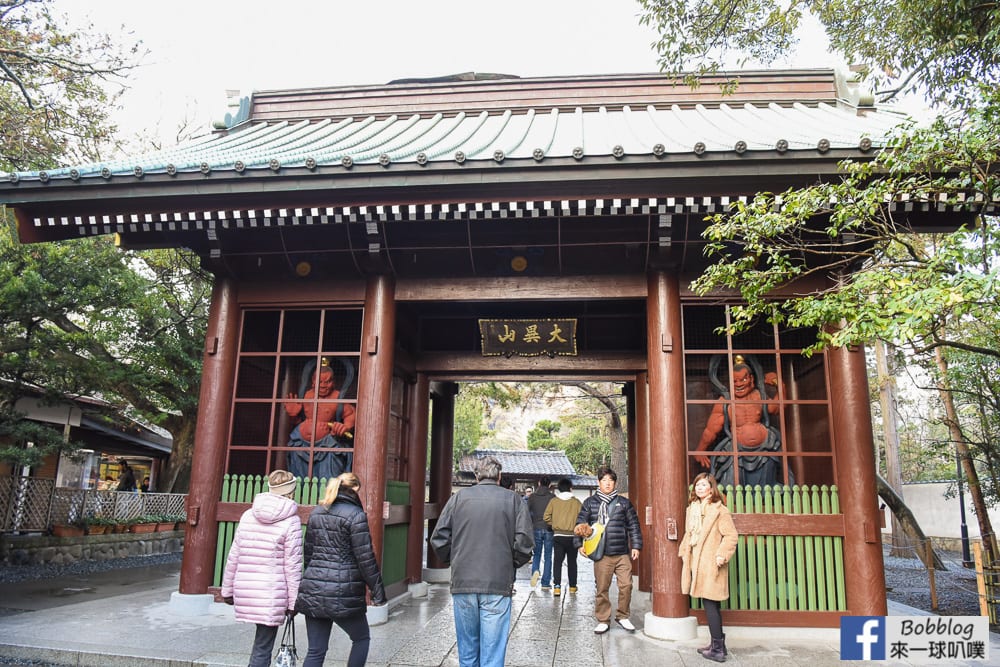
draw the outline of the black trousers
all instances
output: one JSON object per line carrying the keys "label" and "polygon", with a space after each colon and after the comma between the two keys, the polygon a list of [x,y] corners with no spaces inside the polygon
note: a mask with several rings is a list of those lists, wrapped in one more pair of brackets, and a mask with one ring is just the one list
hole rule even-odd
{"label": "black trousers", "polygon": [[555,535],[553,539],[553,577],[552,582],[554,586],[560,586],[563,560],[566,559],[567,563],[568,585],[571,587],[577,587],[577,550],[574,545],[574,536]]}
{"label": "black trousers", "polygon": [[366,614],[362,613],[357,615],[339,619],[317,618],[305,615],[306,626],[308,639],[308,650],[302,667],[322,667],[329,645],[329,640],[333,622],[335,623],[348,635],[352,642],[352,647],[346,663],[348,667],[362,667],[366,664],[370,643],[370,631]]}
{"label": "black trousers", "polygon": [[721,615],[721,602],[703,598],[702,600],[707,619],[707,623],[710,631],[710,635],[712,639],[722,639],[723,635],[722,631],[723,629]]}
{"label": "black trousers", "polygon": [[260,624],[256,624],[256,631],[249,663],[249,667],[269,667],[271,664],[273,648],[279,628],[279,626],[269,626]]}

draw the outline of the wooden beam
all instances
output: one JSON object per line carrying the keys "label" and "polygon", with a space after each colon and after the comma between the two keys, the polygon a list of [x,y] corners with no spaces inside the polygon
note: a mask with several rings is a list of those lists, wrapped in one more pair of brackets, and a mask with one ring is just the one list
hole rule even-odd
{"label": "wooden beam", "polygon": [[398,302],[415,301],[428,301],[443,302],[472,300],[479,302],[517,300],[546,300],[623,299],[646,299],[646,283],[644,275],[621,275],[617,276],[534,277],[527,281],[522,277],[470,278],[447,279],[399,280],[396,293]]}
{"label": "wooden beam", "polygon": [[[853,615],[851,610],[839,611],[807,611],[803,610],[785,611],[740,610],[726,609],[725,614],[726,623],[734,626],[824,628],[839,628],[841,616]],[[700,625],[707,625],[707,620],[703,609],[691,609],[690,614],[696,617]]]}
{"label": "wooden beam", "polygon": [[284,281],[252,282],[241,282],[238,299],[241,306],[279,305],[284,306],[305,305],[315,307],[319,304],[360,304],[364,303],[366,286],[364,280],[330,282],[330,281],[317,282],[304,280],[298,281],[289,280]]}
{"label": "wooden beam", "polygon": [[417,371],[427,373],[435,378],[475,379],[487,374],[494,378],[512,382],[517,378],[530,378],[538,382],[543,374],[546,379],[579,379],[580,374],[594,380],[602,379],[627,380],[634,379],[635,373],[646,369],[646,356],[642,353],[598,353],[550,358],[546,356],[532,357],[487,357],[472,352],[458,353],[423,354],[417,361]]}
{"label": "wooden beam", "polygon": [[820,536],[838,536],[843,537],[845,533],[845,523],[843,515],[809,515],[756,513],[752,514],[739,514],[733,513],[732,517],[738,533],[742,535]]}

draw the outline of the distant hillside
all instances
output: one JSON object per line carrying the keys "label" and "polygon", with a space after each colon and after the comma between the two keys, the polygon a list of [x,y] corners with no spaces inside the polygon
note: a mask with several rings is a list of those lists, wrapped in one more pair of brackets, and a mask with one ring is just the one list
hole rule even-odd
{"label": "distant hillside", "polygon": [[527,450],[527,433],[540,420],[560,421],[562,415],[571,412],[573,401],[556,401],[552,406],[541,400],[536,400],[519,408],[503,411],[498,409],[491,415],[487,416],[484,425],[485,437],[481,440],[480,448],[485,449]]}

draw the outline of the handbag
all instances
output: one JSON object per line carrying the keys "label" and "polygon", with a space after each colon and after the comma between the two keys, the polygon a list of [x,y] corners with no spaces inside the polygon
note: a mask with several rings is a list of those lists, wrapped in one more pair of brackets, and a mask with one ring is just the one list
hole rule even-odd
{"label": "handbag", "polygon": [[275,667],[296,667],[298,659],[295,641],[295,634],[294,617],[287,614],[279,648],[275,657],[274,663]]}
{"label": "handbag", "polygon": [[603,558],[605,543],[605,525],[600,522],[595,522],[591,527],[591,535],[583,540],[583,545],[584,555],[591,560],[597,561]]}
{"label": "handbag", "polygon": [[606,524],[612,509],[617,503],[617,496],[609,504],[607,508],[607,512],[603,517],[599,515],[598,521],[591,525],[591,535],[583,540],[583,545],[584,555],[588,558],[594,561],[598,561],[602,559],[605,551],[606,533]]}

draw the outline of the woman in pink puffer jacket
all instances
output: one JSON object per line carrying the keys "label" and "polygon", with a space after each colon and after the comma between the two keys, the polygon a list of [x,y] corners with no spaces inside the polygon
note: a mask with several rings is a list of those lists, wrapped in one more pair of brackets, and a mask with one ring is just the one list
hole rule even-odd
{"label": "woman in pink puffer jacket", "polygon": [[298,480],[285,470],[275,470],[268,477],[269,492],[256,495],[252,506],[241,518],[228,556],[222,583],[221,594],[226,603],[235,606],[235,616],[238,621],[256,623],[256,632],[248,667],[269,667],[277,632],[287,616],[293,616],[303,567],[301,522],[298,515],[298,505],[292,498]]}

